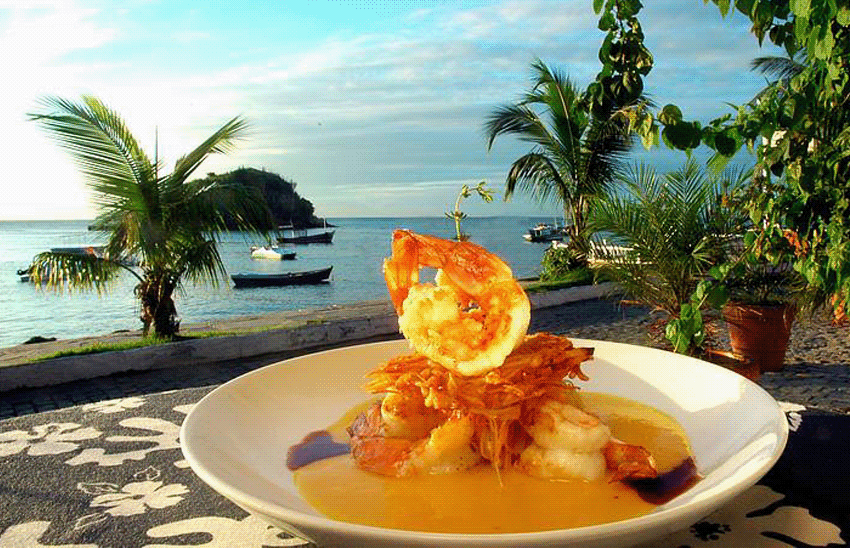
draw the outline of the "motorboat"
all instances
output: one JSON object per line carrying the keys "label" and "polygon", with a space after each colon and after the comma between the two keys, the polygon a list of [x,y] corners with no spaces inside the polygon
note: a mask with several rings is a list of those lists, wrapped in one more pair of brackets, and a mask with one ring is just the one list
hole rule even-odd
{"label": "motorboat", "polygon": [[561,240],[567,235],[566,228],[557,225],[545,223],[541,223],[529,229],[527,233],[523,235],[524,239],[531,242],[548,242]]}
{"label": "motorboat", "polygon": [[293,231],[292,235],[284,235],[277,238],[278,243],[287,244],[301,244],[320,243],[331,244],[335,233],[334,229],[310,234],[305,231]]}
{"label": "motorboat", "polygon": [[270,246],[251,246],[251,259],[278,260],[294,260],[296,257],[296,252],[292,251],[284,251],[279,248]]}
{"label": "motorboat", "polygon": [[274,273],[241,273],[230,275],[236,288],[266,287],[296,285],[319,284],[328,282],[333,267],[328,267],[322,269],[298,272]]}
{"label": "motorboat", "polygon": [[282,225],[278,227],[284,234],[277,236],[277,242],[281,244],[309,244],[313,243],[326,244],[331,244],[335,233],[335,230],[328,230],[328,225],[325,221],[320,232],[309,232],[306,228],[297,229],[292,225]]}

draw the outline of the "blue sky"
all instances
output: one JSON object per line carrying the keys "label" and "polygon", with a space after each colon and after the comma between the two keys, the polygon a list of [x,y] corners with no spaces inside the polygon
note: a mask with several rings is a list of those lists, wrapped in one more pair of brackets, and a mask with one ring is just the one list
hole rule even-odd
{"label": "blue sky", "polygon": [[[489,111],[513,100],[529,87],[530,65],[537,57],[585,87],[599,70],[596,54],[601,41],[591,0],[528,0],[463,2],[354,0],[205,2],[140,0],[117,2],[0,0],[0,91],[0,163],[3,167],[0,219],[92,218],[95,213],[85,183],[71,160],[25,113],[39,110],[38,98],[49,94],[75,99],[84,94],[96,95],[119,112],[152,155],[157,132],[160,155],[169,165],[236,114],[251,122],[251,132],[232,154],[210,158],[197,173],[222,172],[241,166],[265,168],[296,182],[300,194],[314,203],[318,216],[361,216],[441,215],[451,207],[462,184],[485,180],[501,196],[505,174],[512,161],[528,150],[528,145],[505,136],[488,152],[482,128]],[[645,89],[660,104],[677,103],[689,117],[705,121],[732,111],[727,103],[742,104],[764,85],[764,78],[748,70],[750,59],[777,51],[760,47],[748,31],[749,21],[738,13],[724,20],[715,7],[700,0],[646,0],[641,19],[656,64]],[[488,205],[472,197],[462,207],[472,215],[557,214],[558,208],[517,197],[506,204],[500,199]],[[682,155],[637,150],[634,157],[668,169],[681,163]]]}

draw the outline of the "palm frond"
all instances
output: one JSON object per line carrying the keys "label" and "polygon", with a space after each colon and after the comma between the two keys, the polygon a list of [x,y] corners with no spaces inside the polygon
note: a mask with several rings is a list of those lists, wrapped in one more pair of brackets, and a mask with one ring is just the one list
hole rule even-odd
{"label": "palm frond", "polygon": [[117,206],[129,202],[138,202],[139,184],[150,179],[154,168],[118,114],[111,110],[94,97],[84,96],[82,105],[57,97],[46,97],[40,101],[46,107],[52,109],[52,113],[29,114],[30,119],[39,123],[70,153],[80,166],[96,193],[95,200],[104,205]]}
{"label": "palm frond", "polygon": [[95,289],[99,293],[106,291],[115,280],[117,274],[122,267],[115,262],[107,261],[93,255],[85,254],[44,252],[35,256],[29,268],[31,279],[35,286],[60,292],[67,291]]}
{"label": "palm frond", "polygon": [[573,108],[578,92],[577,87],[568,79],[564,73],[556,69],[549,67],[539,59],[531,65],[534,72],[534,85],[531,93],[526,96],[526,101],[530,103],[540,103],[545,104],[555,117],[569,117],[571,113],[575,113]]}
{"label": "palm frond", "polygon": [[519,190],[527,192],[540,202],[547,202],[555,192],[561,198],[560,192],[566,185],[557,169],[547,155],[532,152],[521,157],[513,163],[507,175],[505,197],[509,197]]}
{"label": "palm frond", "polygon": [[[714,216],[726,214],[718,209],[719,196],[726,183],[707,178],[705,172],[692,160],[676,170],[660,177],[652,168],[643,165],[633,166],[624,174],[622,184],[624,192],[596,204],[592,212],[591,224],[594,229],[611,235],[612,241],[629,249],[627,254],[603,254],[604,268],[634,297],[651,306],[664,310],[670,315],[678,313],[681,304],[687,301],[700,278],[711,265],[718,252],[719,240],[714,232],[721,221]],[[741,176],[732,173],[733,178]]]}
{"label": "palm frond", "polygon": [[525,105],[505,105],[497,108],[488,118],[485,124],[485,133],[488,143],[488,149],[491,149],[496,138],[500,135],[512,135],[522,140],[540,145],[552,142],[553,139],[545,125],[536,113]]}
{"label": "palm frond", "polygon": [[226,276],[226,270],[214,240],[195,240],[190,242],[177,253],[181,260],[177,267],[185,276],[188,280],[197,282],[202,281],[208,282],[215,286]]}
{"label": "palm frond", "polygon": [[776,80],[787,80],[801,73],[805,68],[804,60],[806,57],[806,52],[804,48],[796,52],[794,56],[785,57],[773,56],[761,56],[753,59],[750,63],[751,70],[757,71]]}
{"label": "palm frond", "polygon": [[230,222],[235,223],[239,230],[251,233],[264,234],[273,227],[272,217],[267,204],[258,189],[236,184],[225,184],[219,181],[197,180],[183,184],[184,199],[176,205],[172,215],[175,223],[186,223],[188,231],[194,230],[210,238],[216,233],[226,230]]}
{"label": "palm frond", "polygon": [[247,121],[237,116],[227,122],[191,152],[177,160],[175,167],[169,180],[173,183],[181,183],[186,180],[205,159],[211,154],[226,153],[232,149],[237,139],[243,136],[245,131],[248,127]]}

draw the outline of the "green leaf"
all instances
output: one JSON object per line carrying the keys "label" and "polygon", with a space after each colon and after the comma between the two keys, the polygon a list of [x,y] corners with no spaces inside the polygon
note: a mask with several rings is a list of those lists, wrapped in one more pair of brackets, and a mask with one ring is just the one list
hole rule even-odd
{"label": "green leaf", "polygon": [[754,0],[737,0],[735,3],[735,7],[742,13],[748,17],[750,16],[753,8]]}
{"label": "green leaf", "polygon": [[693,348],[700,346],[704,340],[705,335],[702,315],[699,309],[689,304],[682,304],[680,311],[679,318],[675,318],[669,321],[665,329],[665,337],[670,341],[673,346],[675,351],[679,353],[687,353]]}
{"label": "green leaf", "polygon": [[731,137],[725,132],[716,135],[714,140],[715,144],[715,150],[721,154],[729,157],[737,151],[738,145],[735,139]]}
{"label": "green leaf", "polygon": [[809,37],[809,18],[805,16],[799,15],[794,19],[794,29],[796,41],[800,44],[807,44]]}
{"label": "green leaf", "polygon": [[611,12],[607,12],[599,19],[598,26],[599,30],[607,31],[615,27],[616,21],[614,16]]}
{"label": "green leaf", "polygon": [[653,124],[649,131],[645,131],[640,133],[642,141],[643,146],[648,150],[659,144],[659,128]]}
{"label": "green leaf", "polygon": [[729,11],[730,7],[730,1],[728,0],[717,0],[717,5],[723,17],[726,17]]}
{"label": "green leaf", "polygon": [[850,26],[850,6],[845,5],[838,8],[836,15],[836,20],[840,25],[845,26]]}
{"label": "green leaf", "polygon": [[715,308],[720,308],[729,300],[730,294],[728,287],[724,285],[714,285],[707,294],[706,301],[709,305]]}
{"label": "green leaf", "polygon": [[603,6],[603,1],[605,0],[594,0],[593,5],[594,13],[599,14]]}
{"label": "green leaf", "polygon": [[797,16],[804,16],[808,18],[809,14],[811,10],[811,0],[790,0],[789,3],[790,10]]}
{"label": "green leaf", "polygon": [[693,149],[700,145],[701,137],[701,132],[694,123],[690,123],[682,122],[665,126],[662,136],[667,144],[673,148],[684,150]]}
{"label": "green leaf", "polygon": [[674,124],[682,120],[682,113],[678,106],[671,104],[667,104],[669,105],[664,106],[658,117],[659,121],[665,125],[669,125]]}
{"label": "green leaf", "polygon": [[825,31],[821,37],[818,38],[815,43],[814,53],[816,58],[824,60],[828,59],[831,56],[835,42],[833,34],[828,30]]}

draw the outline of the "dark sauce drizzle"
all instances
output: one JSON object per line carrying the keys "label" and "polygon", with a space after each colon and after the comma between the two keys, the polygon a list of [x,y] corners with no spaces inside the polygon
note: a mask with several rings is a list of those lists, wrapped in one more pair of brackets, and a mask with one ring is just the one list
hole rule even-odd
{"label": "dark sauce drizzle", "polygon": [[291,470],[295,470],[310,463],[327,458],[350,453],[350,447],[348,443],[342,443],[334,441],[329,432],[321,430],[309,434],[299,443],[289,448],[287,454],[286,465]]}
{"label": "dark sauce drizzle", "polygon": [[688,457],[681,464],[669,471],[661,474],[654,478],[625,480],[634,488],[642,499],[650,503],[659,505],[667,502],[684,492],[698,482],[700,478],[695,463],[692,458]]}

